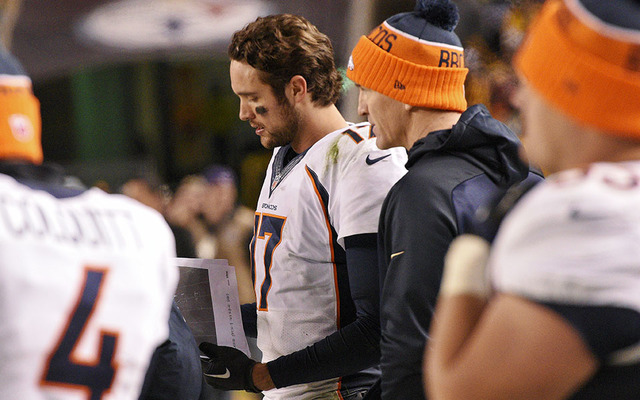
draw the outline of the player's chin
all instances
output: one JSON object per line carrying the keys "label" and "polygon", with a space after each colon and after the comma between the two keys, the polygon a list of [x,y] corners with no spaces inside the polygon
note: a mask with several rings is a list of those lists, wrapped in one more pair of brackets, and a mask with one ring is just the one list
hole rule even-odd
{"label": "player's chin", "polygon": [[264,134],[260,136],[261,142],[264,148],[271,149],[275,149],[273,148],[284,146],[292,142],[293,136],[286,133],[288,132],[274,131],[266,131],[266,129]]}
{"label": "player's chin", "polygon": [[384,135],[378,135],[374,130],[374,134],[376,134],[376,145],[379,149],[384,150],[394,147]]}
{"label": "player's chin", "polygon": [[260,136],[260,141],[262,146],[267,149],[271,150],[279,146],[277,142],[271,137],[267,134]]}

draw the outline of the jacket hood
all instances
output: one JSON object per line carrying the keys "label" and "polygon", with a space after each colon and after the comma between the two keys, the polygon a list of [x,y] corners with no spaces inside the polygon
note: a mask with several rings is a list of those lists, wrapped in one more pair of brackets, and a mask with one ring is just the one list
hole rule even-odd
{"label": "jacket hood", "polygon": [[434,131],[414,143],[413,147],[409,151],[409,157],[406,166],[410,167],[419,159],[445,153],[465,159],[483,170],[493,182],[499,185],[512,185],[525,178],[530,170],[528,164],[522,161],[519,156],[520,141],[516,134],[505,125],[492,117],[484,105],[479,104],[471,107],[462,114],[458,122],[449,130]]}

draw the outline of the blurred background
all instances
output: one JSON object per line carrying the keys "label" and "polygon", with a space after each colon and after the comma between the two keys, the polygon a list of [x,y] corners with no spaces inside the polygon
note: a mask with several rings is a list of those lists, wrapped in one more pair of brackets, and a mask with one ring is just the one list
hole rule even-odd
{"label": "blurred background", "polygon": [[[293,13],[305,16],[333,41],[338,67],[346,66],[350,51],[360,37],[392,14],[413,10],[414,0],[23,0],[0,0],[0,34],[3,43],[22,63],[33,81],[35,94],[42,104],[44,160],[60,164],[86,186],[99,186],[108,191],[119,191],[124,183],[134,178],[143,178],[155,186],[161,186],[171,193],[186,176],[200,173],[213,163],[228,166],[237,176],[239,203],[254,208],[270,153],[260,146],[259,141],[248,124],[238,119],[238,100],[230,89],[226,48],[231,34],[260,15],[275,13]],[[521,40],[525,28],[542,1],[456,0],[462,17],[456,31],[464,43],[470,75],[467,79],[467,97],[470,104],[483,103],[489,107],[493,115],[518,131],[518,117],[509,100],[516,83],[510,65],[511,55]],[[356,114],[357,90],[346,82],[344,96],[337,105],[352,122],[363,120]]]}

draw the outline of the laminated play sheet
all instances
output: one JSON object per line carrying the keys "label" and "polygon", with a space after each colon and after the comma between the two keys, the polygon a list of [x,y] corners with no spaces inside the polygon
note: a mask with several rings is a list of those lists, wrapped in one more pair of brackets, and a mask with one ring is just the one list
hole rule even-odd
{"label": "laminated play sheet", "polygon": [[210,342],[239,349],[249,356],[250,353],[242,322],[235,270],[233,266],[228,265],[227,260],[219,259],[176,258],[176,264],[180,269],[180,278],[176,292],[175,301],[192,331],[198,344],[204,341]]}

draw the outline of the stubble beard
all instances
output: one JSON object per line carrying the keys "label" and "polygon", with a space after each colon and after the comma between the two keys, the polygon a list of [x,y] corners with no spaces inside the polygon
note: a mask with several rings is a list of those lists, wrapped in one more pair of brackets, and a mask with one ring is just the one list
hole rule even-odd
{"label": "stubble beard", "polygon": [[262,146],[269,149],[286,145],[292,142],[298,134],[300,123],[300,116],[293,106],[287,102],[283,106],[280,112],[283,123],[281,127],[274,128],[274,130],[268,132],[268,136],[263,136],[261,139]]}

